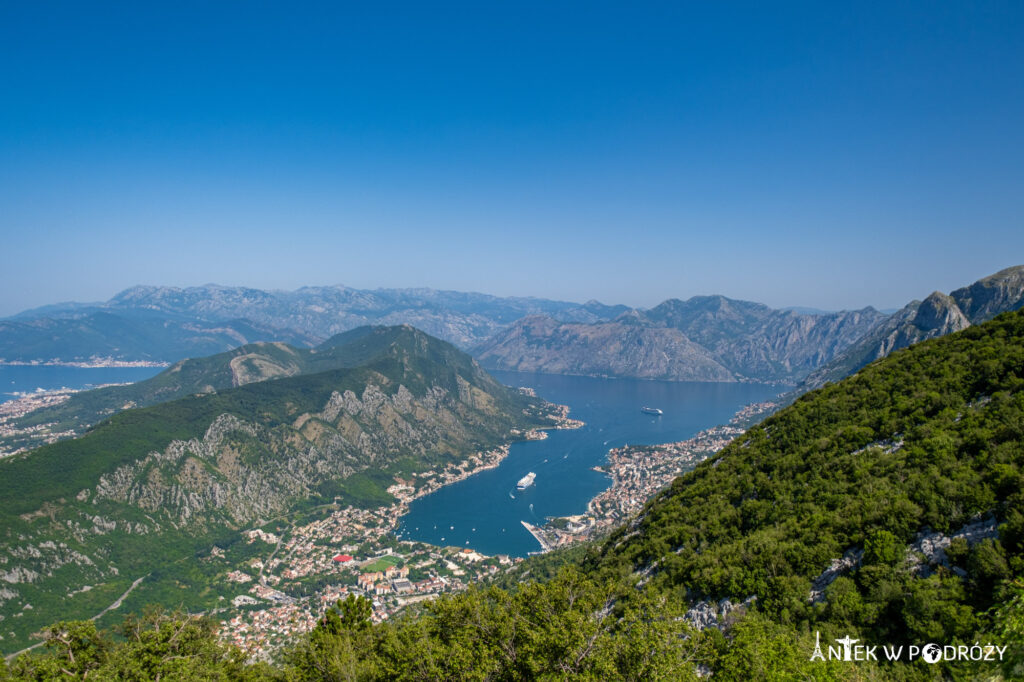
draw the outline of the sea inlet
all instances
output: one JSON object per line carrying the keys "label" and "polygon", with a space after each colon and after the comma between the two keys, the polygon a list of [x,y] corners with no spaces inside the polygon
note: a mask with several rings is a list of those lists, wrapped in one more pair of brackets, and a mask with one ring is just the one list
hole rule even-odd
{"label": "sea inlet", "polygon": [[[487,470],[414,501],[395,532],[400,538],[445,546],[469,547],[488,555],[524,556],[541,548],[522,525],[521,520],[540,526],[549,517],[583,514],[590,499],[609,487],[610,478],[591,469],[606,462],[607,450],[629,444],[654,444],[684,440],[709,427],[726,423],[741,406],[772,398],[784,390],[783,386],[745,383],[670,382],[596,378],[493,371],[492,375],[509,386],[528,386],[549,401],[570,406],[570,417],[586,422],[581,429],[549,431],[547,440],[513,443],[508,457],[496,468]],[[517,491],[516,482],[529,472],[537,473],[533,487]],[[640,412],[644,406],[662,409],[661,417]]]}

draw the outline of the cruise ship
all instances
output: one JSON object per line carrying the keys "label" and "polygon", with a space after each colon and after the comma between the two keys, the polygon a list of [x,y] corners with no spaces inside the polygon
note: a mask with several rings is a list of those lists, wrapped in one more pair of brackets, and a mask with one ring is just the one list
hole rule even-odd
{"label": "cruise ship", "polygon": [[661,409],[644,406],[641,409],[642,412],[647,414],[656,415],[660,416],[663,415],[663,411]]}
{"label": "cruise ship", "polygon": [[536,475],[535,473],[531,472],[525,476],[518,481],[517,486],[517,490],[524,490],[532,485],[533,485]]}

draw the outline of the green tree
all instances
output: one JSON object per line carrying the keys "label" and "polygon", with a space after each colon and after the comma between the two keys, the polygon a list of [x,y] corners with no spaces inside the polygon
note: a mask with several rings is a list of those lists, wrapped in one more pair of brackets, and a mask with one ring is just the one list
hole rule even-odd
{"label": "green tree", "polygon": [[905,545],[891,532],[883,529],[875,531],[865,540],[863,561],[867,564],[893,564],[902,557],[905,551]]}
{"label": "green tree", "polygon": [[1018,578],[1006,584],[1007,599],[993,611],[993,631],[999,639],[995,642],[1001,646],[1007,646],[1006,655],[1003,661],[1003,670],[1007,679],[1024,679],[1024,579]]}

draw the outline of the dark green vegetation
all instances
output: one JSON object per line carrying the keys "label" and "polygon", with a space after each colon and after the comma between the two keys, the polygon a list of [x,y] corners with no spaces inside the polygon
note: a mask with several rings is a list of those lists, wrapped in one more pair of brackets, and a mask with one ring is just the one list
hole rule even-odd
{"label": "dark green vegetation", "polygon": [[[0,604],[2,648],[8,652],[27,642],[27,635],[61,614],[70,617],[91,616],[107,606],[137,579],[148,575],[126,604],[131,608],[144,598],[198,609],[221,597],[208,589],[202,563],[194,560],[214,545],[229,546],[238,531],[321,504],[378,506],[395,502],[387,490],[398,475],[437,469],[516,438],[512,432],[550,424],[543,402],[502,387],[459,350],[406,326],[352,331],[312,352],[271,345],[281,361],[299,358],[307,371],[340,364],[354,366],[258,382],[118,413],[83,436],[0,461]],[[233,364],[256,355],[250,353],[228,356]],[[209,361],[209,377],[224,363]]]}
{"label": "dark green vegetation", "polygon": [[[848,632],[870,642],[902,644],[998,642],[990,612],[1015,593],[1007,581],[1024,573],[1024,314],[1018,311],[945,338],[912,346],[866,368],[853,377],[807,395],[759,425],[651,501],[636,522],[616,532],[593,567],[616,573],[651,571],[648,588],[684,601],[757,598],[757,611],[795,636],[818,629],[839,636]],[[820,584],[825,598],[811,602],[812,582],[847,551],[864,551],[859,562],[829,584]],[[908,550],[920,532],[954,536],[947,551],[913,559]],[[957,539],[958,532],[970,524],[978,531]]]}
{"label": "dark green vegetation", "polygon": [[[755,428],[651,500],[636,520],[615,533],[604,545],[538,558],[518,568],[512,591],[483,587],[424,606],[417,616],[378,626],[368,625],[366,605],[351,598],[266,673],[288,679],[689,679],[704,665],[719,680],[1021,679],[1024,669],[1024,310],[946,337],[917,344],[870,365],[851,378],[806,395]],[[997,645],[1007,647],[1002,662],[811,662],[816,630],[825,646],[846,635],[876,645]],[[699,633],[691,631],[679,614],[700,601],[709,606],[724,598],[744,604]]]}
{"label": "dark green vegetation", "polygon": [[[13,427],[21,429],[42,425],[55,432],[72,431],[79,435],[89,427],[125,409],[146,407],[192,396],[200,396],[263,381],[358,367],[374,360],[381,352],[379,333],[375,334],[372,327],[362,327],[333,337],[314,349],[298,348],[279,342],[264,342],[249,344],[215,355],[183,360],[150,379],[123,386],[113,386],[74,394],[67,401],[56,406],[38,409],[11,423]],[[0,447],[12,451],[26,443],[26,437],[0,438]],[[180,414],[167,421],[175,424],[181,421]]]}
{"label": "dark green vegetation", "polygon": [[247,664],[240,652],[220,644],[215,637],[217,622],[180,613],[166,613],[160,610],[150,610],[143,617],[128,617],[112,632],[102,632],[90,621],[62,621],[45,629],[46,654],[18,659],[7,671],[0,658],[0,680],[163,680],[184,682],[188,680],[255,680],[272,679],[277,673],[267,666]]}
{"label": "dark green vegetation", "polygon": [[374,626],[369,622],[370,602],[351,595],[328,611],[315,630],[282,653],[277,664],[246,663],[238,651],[217,641],[211,620],[150,610],[141,618],[129,617],[111,633],[99,632],[91,622],[60,622],[46,629],[46,651],[17,658],[6,673],[0,658],[0,680],[39,681],[74,679],[115,680],[380,680],[399,680],[698,680],[700,670],[715,670],[713,679],[740,682],[755,680],[826,680],[943,679],[943,673],[959,679],[1020,679],[1024,638],[1024,583],[1012,584],[1013,597],[992,615],[993,630],[1010,648],[1003,664],[979,664],[951,671],[935,666],[896,668],[887,663],[809,662],[814,638],[753,612],[730,622],[726,636],[714,629],[696,632],[683,620],[680,605],[662,593],[635,590],[627,581],[602,580],[568,567],[547,583],[527,583],[514,592],[488,587],[442,598],[394,622]]}

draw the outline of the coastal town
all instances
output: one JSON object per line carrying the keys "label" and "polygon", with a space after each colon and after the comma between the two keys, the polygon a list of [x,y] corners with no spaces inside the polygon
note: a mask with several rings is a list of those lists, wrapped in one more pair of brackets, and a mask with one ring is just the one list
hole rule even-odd
{"label": "coastal town", "polygon": [[[387,490],[397,502],[374,510],[349,507],[331,509],[321,517],[300,524],[280,521],[263,528],[248,530],[242,535],[255,552],[242,564],[224,571],[220,589],[234,596],[224,596],[225,605],[215,615],[222,619],[221,636],[255,658],[267,658],[298,633],[309,631],[331,606],[351,593],[371,599],[373,622],[386,620],[411,604],[433,599],[444,593],[461,591],[523,560],[505,555],[487,556],[469,547],[441,547],[398,539],[393,533],[413,500],[486,469],[495,467],[509,454],[509,444],[479,453],[439,471],[428,471],[397,480]],[[582,422],[568,417],[569,406],[549,405],[556,422],[550,429],[580,428]],[[523,432],[513,430],[512,437],[537,441],[548,437],[545,430],[535,429]],[[225,556],[215,549],[210,560]]]}
{"label": "coastal town", "polygon": [[122,360],[109,357],[94,356],[86,360],[68,360],[54,359],[44,360],[36,359],[28,361],[18,360],[7,360],[0,357],[0,366],[27,366],[31,367],[42,366],[59,367],[92,368],[153,368],[168,367],[171,363],[159,361],[133,360]]}
{"label": "coastal town", "polygon": [[68,430],[63,431],[55,430],[53,424],[36,424],[25,426],[17,425],[15,422],[26,415],[41,408],[57,406],[66,401],[79,390],[63,388],[49,391],[42,390],[19,394],[16,399],[0,402],[0,438],[8,445],[4,448],[0,448],[0,458],[12,455],[77,435],[72,431]]}
{"label": "coastal town", "polygon": [[524,527],[536,538],[544,552],[597,538],[636,514],[650,498],[676,478],[719,451],[744,432],[741,427],[731,424],[707,429],[684,441],[655,445],[629,445],[608,451],[608,463],[594,468],[612,477],[611,486],[590,501],[585,513],[567,517],[555,517],[540,526],[523,522]]}
{"label": "coastal town", "polygon": [[[333,504],[289,519],[279,519],[242,533],[241,549],[213,548],[204,560],[216,567],[221,605],[210,613],[222,621],[221,636],[255,658],[268,659],[298,635],[313,628],[328,608],[351,594],[370,599],[374,623],[393,618],[409,606],[492,579],[524,559],[505,555],[488,556],[470,547],[443,547],[399,539],[394,532],[414,500],[484,470],[498,466],[509,454],[508,444],[474,454],[443,469],[419,472],[396,478],[387,490],[395,502],[371,510]],[[714,454],[745,431],[739,424],[777,407],[771,402],[748,405],[740,410],[729,425],[710,428],[685,441],[656,445],[631,445],[609,450],[606,463],[594,468],[610,476],[611,486],[590,501],[585,514],[551,519],[541,526],[521,522],[537,541],[542,552],[598,538],[637,513],[647,500],[678,476]],[[7,423],[41,407],[59,405],[75,393],[72,389],[32,393],[0,405],[0,434]],[[547,404],[557,429],[577,429],[584,423],[569,417],[569,406]],[[546,430],[510,431],[512,440],[539,440],[549,437]],[[35,445],[58,438],[75,435],[39,431]],[[532,389],[519,388],[525,395],[535,395]]]}
{"label": "coastal town", "polygon": [[[351,593],[371,600],[374,623],[392,618],[409,606],[489,580],[524,559],[505,555],[487,556],[469,547],[442,547],[396,539],[393,532],[412,500],[499,463],[508,453],[508,446],[475,455],[461,465],[436,473],[428,472],[407,481],[398,481],[388,489],[398,503],[374,510],[347,508],[334,511],[323,519],[284,529],[288,537],[254,529],[246,535],[248,542],[261,544],[269,558],[253,558],[246,569],[227,574],[226,578],[240,588],[231,602],[235,614],[223,621],[222,636],[254,657],[267,658],[295,634],[311,629],[326,610]],[[544,552],[599,538],[640,511],[645,502],[679,476],[715,454],[746,430],[737,425],[751,416],[771,411],[776,404],[768,402],[749,405],[737,412],[731,423],[702,431],[691,439],[658,445],[626,446],[609,450],[607,464],[595,468],[611,476],[611,486],[590,501],[585,514],[553,518],[541,526],[522,521]],[[559,428],[575,428],[583,424],[568,417],[568,406],[558,406]],[[546,431],[531,431],[521,436],[528,439],[545,439]]]}

